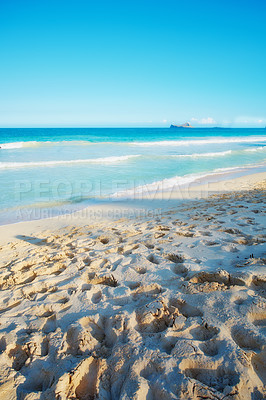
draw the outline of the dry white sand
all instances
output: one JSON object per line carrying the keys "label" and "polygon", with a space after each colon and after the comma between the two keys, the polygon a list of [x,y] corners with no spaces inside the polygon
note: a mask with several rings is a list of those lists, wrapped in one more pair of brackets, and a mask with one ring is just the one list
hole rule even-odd
{"label": "dry white sand", "polygon": [[[81,213],[71,216],[17,224],[1,227],[0,276],[0,356],[1,376],[0,399],[34,400],[39,399],[122,400],[219,399],[250,400],[263,399],[266,393],[263,388],[266,378],[265,358],[266,284],[265,183],[257,184],[262,177],[252,177],[248,188],[234,180],[234,189],[243,191],[218,194],[208,198],[163,203],[161,209],[156,202],[148,211],[148,205],[136,208],[144,215],[135,218],[136,210],[131,216],[125,204],[113,204],[96,218],[85,218]],[[118,208],[127,217],[116,219],[114,210]]]}

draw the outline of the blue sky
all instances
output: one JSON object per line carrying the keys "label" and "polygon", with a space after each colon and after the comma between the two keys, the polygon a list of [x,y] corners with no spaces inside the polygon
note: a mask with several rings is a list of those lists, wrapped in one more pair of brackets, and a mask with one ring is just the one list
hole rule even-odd
{"label": "blue sky", "polygon": [[195,126],[223,125],[228,126],[266,126],[266,2],[262,0],[245,1],[183,0],[90,1],[46,0],[0,0],[0,126],[168,126],[172,123],[181,123],[189,121]]}

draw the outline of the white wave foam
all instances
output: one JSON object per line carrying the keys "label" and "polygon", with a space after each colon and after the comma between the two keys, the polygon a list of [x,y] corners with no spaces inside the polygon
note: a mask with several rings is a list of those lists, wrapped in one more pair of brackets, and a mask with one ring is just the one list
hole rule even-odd
{"label": "white wave foam", "polygon": [[178,157],[185,158],[190,158],[207,157],[215,157],[224,156],[232,153],[232,150],[226,150],[228,151],[218,152],[202,153],[198,153],[182,155],[171,155],[171,157],[175,157],[180,158]]}
{"label": "white wave foam", "polygon": [[18,142],[4,143],[0,144],[0,148],[3,149],[16,149],[26,147],[33,147],[38,145],[38,142],[36,141],[31,141],[27,142]]}
{"label": "white wave foam", "polygon": [[20,168],[29,167],[44,166],[42,167],[49,166],[63,165],[72,164],[87,164],[85,163],[94,164],[114,164],[114,163],[126,161],[133,158],[139,157],[139,155],[127,155],[125,156],[117,156],[101,158],[77,160],[67,160],[49,161],[27,162],[0,162],[0,169]]}
{"label": "white wave foam", "polygon": [[110,198],[126,198],[124,197],[133,198],[138,197],[138,195],[144,195],[153,193],[166,191],[170,189],[172,190],[174,187],[187,184],[192,182],[200,178],[210,175],[210,174],[195,174],[187,175],[182,177],[180,176],[176,176],[172,178],[164,179],[160,181],[156,181],[152,183],[139,186],[135,187],[135,188],[117,192],[111,195]]}
{"label": "white wave foam", "polygon": [[261,147],[257,147],[243,150],[246,152],[255,152],[263,150],[266,150],[266,146],[259,146]]}
{"label": "white wave foam", "polygon": [[179,146],[196,145],[215,144],[238,143],[243,143],[262,142],[266,142],[266,136],[261,136],[263,137],[243,137],[225,138],[221,138],[199,139],[177,140],[158,141],[152,142],[132,142],[131,145],[144,147],[157,146]]}
{"label": "white wave foam", "polygon": [[90,141],[82,140],[64,140],[60,141],[40,141],[36,142],[38,146],[56,146],[60,145],[69,146],[82,146],[86,145],[97,144],[97,142],[94,143]]}
{"label": "white wave foam", "polygon": [[1,149],[17,149],[26,147],[47,146],[62,145],[71,146],[88,145],[107,144],[137,146],[143,147],[158,146],[181,146],[198,145],[215,144],[238,143],[249,143],[266,142],[266,136],[255,136],[253,137],[241,137],[221,138],[214,137],[207,139],[198,139],[176,140],[168,140],[143,142],[139,141],[133,142],[94,142],[87,140],[73,140],[51,141],[38,141],[18,142],[4,143],[0,144]]}
{"label": "white wave foam", "polygon": [[77,141],[70,141],[64,140],[62,141],[36,141],[16,142],[4,143],[0,144],[0,148],[8,150],[9,149],[17,149],[29,147],[52,146],[57,145],[70,145],[68,146],[90,145],[94,143],[87,141],[81,141],[75,140]]}
{"label": "white wave foam", "polygon": [[181,186],[186,186],[187,184],[194,183],[198,180],[203,178],[212,176],[223,175],[226,173],[231,173],[239,171],[246,170],[250,168],[254,168],[265,167],[266,163],[261,163],[257,164],[247,164],[243,166],[232,167],[215,169],[212,171],[204,173],[189,174],[184,176],[176,176],[172,178],[165,179],[148,184],[143,185],[135,187],[131,189],[126,190],[117,192],[111,195],[110,198],[117,198],[121,199],[126,198],[137,198],[140,196],[150,195],[158,192],[160,193],[170,191],[177,189]]}

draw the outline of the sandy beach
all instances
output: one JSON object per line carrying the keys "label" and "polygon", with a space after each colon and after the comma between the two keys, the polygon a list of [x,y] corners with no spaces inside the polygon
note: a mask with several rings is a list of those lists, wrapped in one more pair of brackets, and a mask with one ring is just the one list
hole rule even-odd
{"label": "sandy beach", "polygon": [[0,219],[0,400],[266,400],[266,84],[265,73],[266,1],[173,1],[169,2],[125,1],[0,1]]}
{"label": "sandy beach", "polygon": [[120,400],[220,399],[249,400],[263,399],[265,395],[266,367],[265,327],[266,313],[266,251],[265,216],[266,172],[215,183],[193,185],[182,190],[157,194],[138,202],[113,201],[109,204],[97,205],[72,215],[0,226],[0,286],[0,357],[1,373],[0,399],[45,400],[89,399]]}

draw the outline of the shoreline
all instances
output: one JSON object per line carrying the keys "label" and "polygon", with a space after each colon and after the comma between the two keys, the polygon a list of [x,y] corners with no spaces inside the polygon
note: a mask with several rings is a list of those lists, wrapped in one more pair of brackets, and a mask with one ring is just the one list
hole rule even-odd
{"label": "shoreline", "polygon": [[179,191],[174,190],[174,188],[170,191],[165,190],[159,196],[155,195],[155,200],[161,196],[161,198],[166,200],[181,199],[206,198],[211,195],[218,193],[225,193],[235,191],[251,190],[254,185],[266,179],[266,172],[260,172],[254,173],[252,172],[235,177],[230,177],[236,173],[229,172],[226,174],[221,175],[217,174],[209,175],[210,180],[206,182],[205,178],[200,179],[187,186],[186,188],[183,188]]}
{"label": "shoreline", "polygon": [[130,199],[117,198],[110,200],[97,202],[92,205],[86,206],[77,211],[54,216],[50,216],[46,217],[48,210],[44,209],[45,218],[39,218],[21,221],[0,225],[0,245],[3,240],[5,242],[15,236],[16,230],[28,232],[33,232],[37,229],[47,229],[51,224],[54,228],[67,226],[67,224],[76,224],[88,223],[91,221],[101,221],[105,219],[112,220],[121,217],[144,215],[150,213],[155,215],[157,209],[160,213],[164,210],[175,206],[176,201],[190,201],[194,199],[205,199],[214,194],[218,193],[234,191],[249,190],[260,181],[266,180],[266,172],[252,173],[229,179],[220,179],[235,176],[232,171],[222,175],[207,175],[211,180],[206,183],[206,177],[185,186],[180,186],[179,190],[163,191],[156,193],[152,192],[148,194],[143,193],[141,197],[136,196],[135,199],[129,198]]}

